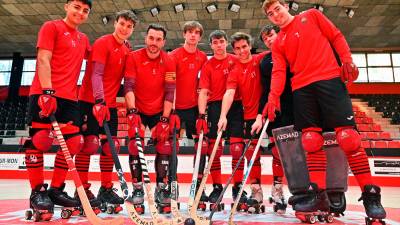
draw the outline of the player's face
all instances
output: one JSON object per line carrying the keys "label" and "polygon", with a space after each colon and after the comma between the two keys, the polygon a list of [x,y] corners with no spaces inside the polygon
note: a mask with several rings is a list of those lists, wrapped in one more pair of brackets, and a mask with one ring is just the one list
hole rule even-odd
{"label": "player's face", "polygon": [[211,48],[213,51],[214,55],[222,55],[226,54],[227,40],[224,40],[226,39],[222,37],[220,38],[213,38],[211,42]]}
{"label": "player's face", "polygon": [[193,28],[195,29],[188,30],[183,34],[186,43],[192,45],[197,45],[201,38],[201,32],[199,28]]}
{"label": "player's face", "polygon": [[125,18],[121,17],[118,19],[119,20],[114,22],[114,29],[115,27],[114,33],[117,38],[121,40],[128,40],[134,30],[134,25],[132,21],[130,20],[126,20]]}
{"label": "player's face", "polygon": [[73,25],[73,26],[77,26],[83,23],[87,20],[90,10],[89,5],[88,5],[76,0],[77,1],[71,1],[65,4],[64,8],[66,12],[66,17],[67,23]]}
{"label": "player's face", "polygon": [[152,54],[156,54],[164,47],[165,41],[163,36],[163,32],[158,30],[150,29],[145,39],[145,41],[146,47],[148,52]]}
{"label": "player's face", "polygon": [[290,16],[288,6],[287,4],[283,5],[278,2],[275,2],[269,7],[265,11],[268,18],[272,23],[280,27],[282,27],[286,25],[290,22]]}
{"label": "player's face", "polygon": [[234,44],[234,46],[233,50],[236,56],[238,56],[239,60],[244,61],[249,59],[251,55],[251,47],[247,42],[247,41],[243,39],[238,41],[237,40]]}
{"label": "player's face", "polygon": [[270,34],[264,33],[262,35],[262,39],[267,48],[271,49],[272,45],[275,40],[277,36],[277,32],[276,34],[275,30],[272,30],[268,33]]}

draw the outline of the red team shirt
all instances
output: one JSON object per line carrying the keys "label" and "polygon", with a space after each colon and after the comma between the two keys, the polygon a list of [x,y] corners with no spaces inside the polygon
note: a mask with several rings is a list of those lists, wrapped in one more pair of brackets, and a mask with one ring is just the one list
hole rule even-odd
{"label": "red team shirt", "polygon": [[226,89],[235,89],[239,90],[239,91],[244,109],[244,119],[247,120],[256,119],[258,113],[259,103],[260,98],[262,93],[261,78],[260,73],[260,62],[263,58],[267,52],[255,55],[253,55],[251,60],[246,63],[237,62],[235,68],[228,76]]}
{"label": "red team shirt", "polygon": [[[226,84],[229,73],[233,70],[234,66],[238,61],[236,57],[231,54],[227,54],[227,56],[225,59],[219,60],[214,57],[210,58],[204,65],[201,72],[199,86],[200,89],[208,89],[210,92],[208,102],[217,101],[221,101],[226,90]],[[235,95],[235,100],[240,100],[238,90]]]}
{"label": "red team shirt", "polygon": [[176,65],[176,96],[175,109],[188,109],[197,106],[198,94],[197,90],[198,88],[198,80],[199,72],[204,64],[207,60],[207,57],[205,53],[197,49],[195,53],[190,53],[185,50],[184,47],[180,47],[171,52],[170,55],[175,61]]}
{"label": "red team shirt", "polygon": [[275,42],[272,47],[274,66],[273,66],[271,87],[277,87],[277,90],[272,90],[276,96],[283,91],[285,82],[286,75],[285,71],[288,63],[291,71],[294,75],[291,81],[292,91],[296,90],[314,82],[322,80],[328,80],[340,76],[340,68],[336,60],[330,42],[335,49],[343,62],[350,62],[352,61],[349,47],[343,35],[321,12],[315,9],[311,9],[301,14],[296,15],[289,25],[281,29]]}
{"label": "red team shirt", "polygon": [[[66,23],[62,20],[55,20],[44,23],[39,32],[38,37],[37,48],[48,50],[52,52],[52,57],[50,62],[51,72],[51,78],[52,88],[56,91],[55,96],[66,99],[77,101],[77,84],[83,60],[90,50],[90,44],[87,36],[78,30],[68,27]],[[38,75],[38,71],[37,69],[31,86],[29,95],[42,94],[42,89]]]}
{"label": "red team shirt", "polygon": [[103,36],[96,40],[92,47],[92,51],[89,58],[84,78],[83,79],[79,94],[79,99],[88,102],[93,103],[95,102],[93,94],[92,83],[92,79],[93,68],[92,62],[98,62],[104,65],[103,81],[104,99],[108,107],[115,108],[116,106],[116,97],[119,90],[124,70],[126,58],[130,51],[126,45],[118,43],[112,34],[108,34]]}
{"label": "red team shirt", "polygon": [[175,83],[175,74],[176,68],[174,60],[168,56],[167,52],[161,51],[160,56],[155,59],[151,59],[147,56],[146,49],[143,48],[130,53],[127,59],[125,76],[135,80],[134,92],[135,96],[135,105],[138,109],[140,113],[147,115],[154,115],[163,111],[165,87],[166,83]]}

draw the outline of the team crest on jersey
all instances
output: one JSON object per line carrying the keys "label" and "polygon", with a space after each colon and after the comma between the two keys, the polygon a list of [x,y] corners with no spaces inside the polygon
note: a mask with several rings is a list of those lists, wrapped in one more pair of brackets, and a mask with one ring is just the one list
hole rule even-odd
{"label": "team crest on jersey", "polygon": [[31,163],[37,163],[38,159],[37,161],[37,156],[33,154],[32,155],[26,156],[25,160],[27,164],[28,162]]}
{"label": "team crest on jersey", "polygon": [[189,69],[194,69],[195,68],[195,64],[191,63],[189,65]]}
{"label": "team crest on jersey", "polygon": [[223,72],[224,75],[228,75],[229,73],[229,69],[224,69]]}
{"label": "team crest on jersey", "polygon": [[305,24],[307,22],[307,18],[306,17],[302,17],[301,19],[301,23]]}

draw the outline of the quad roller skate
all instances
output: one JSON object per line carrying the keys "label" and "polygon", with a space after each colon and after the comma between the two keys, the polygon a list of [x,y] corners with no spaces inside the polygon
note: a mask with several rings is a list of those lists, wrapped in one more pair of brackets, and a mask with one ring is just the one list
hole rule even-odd
{"label": "quad roller skate", "polygon": [[48,196],[48,192],[47,190],[48,184],[40,184],[33,189],[30,196],[30,209],[25,212],[25,220],[29,220],[33,219],[34,222],[44,221],[48,221],[52,218],[54,211],[54,205],[50,198]]}
{"label": "quad roller skate", "polygon": [[144,214],[145,210],[144,201],[144,196],[143,183],[141,182],[137,183],[134,183],[133,185],[132,200],[132,204],[133,204],[135,209],[138,214]]}
{"label": "quad roller skate", "polygon": [[[89,199],[90,204],[93,209],[93,210],[96,215],[100,213],[101,212],[100,208],[101,204],[101,201],[97,199],[91,191],[90,189],[91,185],[90,183],[85,183],[87,184],[83,184],[84,189],[88,199]],[[76,190],[74,196],[80,203],[80,199],[78,194]],[[84,211],[82,207],[79,208],[82,216],[86,216],[85,215]]]}
{"label": "quad roller skate", "polygon": [[346,200],[344,192],[336,191],[330,191],[328,192],[327,192],[330,204],[330,212],[336,217],[344,216],[344,212],[346,208]]}
{"label": "quad roller skate", "polygon": [[[199,203],[197,207],[197,210],[205,211],[206,209],[206,202],[210,201],[209,200],[208,196],[205,194],[205,190],[203,188],[202,193],[202,195],[201,195]],[[199,179],[197,182],[196,191],[196,195],[197,193],[197,192],[199,188],[199,186],[201,182]]]}
{"label": "quad roller skate", "polygon": [[272,185],[271,192],[271,196],[269,199],[270,204],[273,204],[273,210],[275,213],[280,215],[285,213],[286,212],[287,204],[284,197],[283,192],[283,184],[281,183],[275,183]]}
{"label": "quad roller skate", "polygon": [[224,203],[221,203],[221,202],[218,204],[216,203],[219,197],[222,192],[223,189],[222,184],[213,184],[213,190],[208,197],[209,203],[210,201],[210,205],[209,208],[211,212],[216,206],[217,211],[225,210],[224,209]]}
{"label": "quad roller skate", "polygon": [[169,189],[168,188],[168,184],[162,183],[158,183],[155,192],[155,201],[157,205],[158,211],[158,212],[162,214],[166,214],[171,213],[171,194]]}
{"label": "quad roller skate", "polygon": [[118,214],[122,209],[121,204],[125,203],[124,202],[124,199],[118,196],[117,192],[116,194],[117,189],[113,188],[113,183],[109,183],[104,186],[101,186],[98,193],[97,198],[97,199],[101,201],[101,206],[100,208],[102,212],[105,212],[109,214]]}
{"label": "quad roller skate", "polygon": [[66,219],[70,218],[72,216],[77,216],[82,214],[82,209],[80,201],[74,198],[69,196],[64,190],[65,186],[65,182],[58,188],[54,187],[50,187],[48,191],[48,195],[51,200],[54,204],[55,205],[61,206],[61,218]]}
{"label": "quad roller skate", "polygon": [[[332,214],[329,211],[329,202],[327,194],[325,190],[318,190],[315,184],[316,189],[308,190],[305,197],[298,201],[293,207],[295,211],[295,216],[303,222],[314,224],[317,220],[321,222],[325,221],[328,223],[332,223],[334,219]],[[309,186],[312,187],[314,186]]]}
{"label": "quad roller skate", "polygon": [[363,194],[362,195],[359,200],[360,202],[362,199],[364,205],[367,216],[365,219],[366,225],[384,225],[386,224],[384,220],[382,219],[386,218],[386,213],[382,205],[381,204],[381,193],[380,195],[381,190],[380,187],[373,185],[365,185]]}
{"label": "quad roller skate", "polygon": [[251,195],[248,200],[247,198],[247,203],[248,209],[246,210],[250,213],[256,213],[254,214],[264,213],[265,211],[265,206],[261,203],[263,203],[263,196],[262,189],[260,184],[251,184]]}
{"label": "quad roller skate", "polygon": [[[239,202],[237,206],[237,211],[241,211],[245,212],[248,210],[247,201],[247,192],[245,191],[243,191],[241,196],[240,197]],[[242,184],[240,183],[236,183],[232,188],[232,195],[233,201],[235,201],[240,190],[242,186]],[[233,207],[234,203],[233,204],[232,202],[231,207]]]}

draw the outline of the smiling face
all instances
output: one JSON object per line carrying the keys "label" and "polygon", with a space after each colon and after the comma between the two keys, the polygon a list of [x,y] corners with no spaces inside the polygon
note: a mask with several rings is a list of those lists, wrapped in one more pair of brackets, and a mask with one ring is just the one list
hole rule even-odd
{"label": "smiling face", "polygon": [[148,53],[153,54],[159,54],[162,48],[164,47],[165,43],[164,35],[163,31],[153,29],[149,29],[147,35],[145,39],[146,49]]}
{"label": "smiling face", "polygon": [[90,12],[90,8],[89,5],[77,0],[73,1],[70,1],[64,5],[64,9],[66,12],[65,22],[70,26],[72,27],[76,27],[85,22],[87,19]]}
{"label": "smiling face", "polygon": [[275,30],[273,29],[268,33],[264,32],[263,34],[262,32],[262,39],[267,48],[271,49],[273,43],[276,39],[277,38],[277,34]]}
{"label": "smiling face", "polygon": [[244,39],[242,39],[235,42],[234,42],[233,46],[233,50],[236,56],[238,56],[239,60],[242,62],[248,61],[251,57],[251,45]]}
{"label": "smiling face", "polygon": [[282,4],[278,1],[277,1],[265,8],[264,9],[267,16],[270,21],[274,24],[280,27],[283,27],[289,24],[290,22],[291,16],[289,12],[289,9],[287,4]]}
{"label": "smiling face", "polygon": [[121,41],[129,39],[129,38],[132,34],[134,30],[134,25],[133,21],[129,20],[124,19],[126,18],[121,17],[118,19],[119,20],[114,22],[114,35],[117,39]]}

